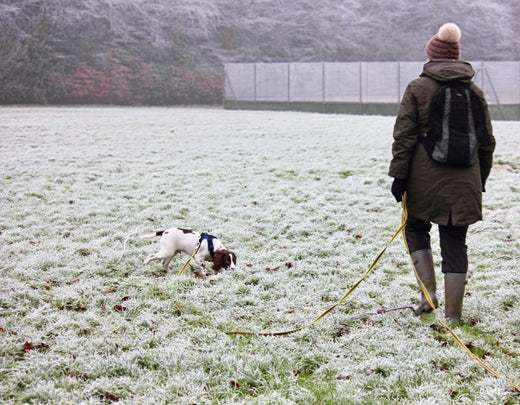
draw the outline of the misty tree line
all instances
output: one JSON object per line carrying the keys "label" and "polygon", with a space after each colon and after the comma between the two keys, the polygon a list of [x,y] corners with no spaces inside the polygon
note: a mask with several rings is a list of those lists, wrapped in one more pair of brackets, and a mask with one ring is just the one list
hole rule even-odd
{"label": "misty tree line", "polygon": [[283,62],[424,60],[424,44],[444,22],[453,21],[462,27],[462,58],[469,60],[520,60],[520,2],[513,0],[474,0],[470,1],[438,0],[250,0],[0,0],[0,103],[113,104],[148,104],[217,103],[221,101],[223,82],[222,64],[228,62]]}

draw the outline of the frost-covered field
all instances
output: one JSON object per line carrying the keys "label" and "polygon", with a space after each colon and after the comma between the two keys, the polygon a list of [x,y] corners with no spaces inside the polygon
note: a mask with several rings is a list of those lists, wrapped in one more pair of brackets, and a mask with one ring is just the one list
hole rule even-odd
{"label": "frost-covered field", "polygon": [[[63,403],[284,404],[435,404],[439,403],[520,404],[520,396],[506,381],[520,384],[520,305],[518,300],[520,231],[520,122],[494,122],[497,145],[495,163],[485,196],[484,220],[470,228],[468,240],[471,261],[462,324],[453,328],[465,344],[503,376],[499,379],[481,369],[454,341],[432,313],[418,318],[407,308],[387,313],[378,310],[417,304],[420,294],[401,240],[393,242],[373,272],[346,301],[317,324],[287,336],[231,336],[224,331],[282,331],[306,325],[336,301],[360,278],[400,225],[401,211],[390,193],[389,163],[393,118],[284,112],[255,112],[181,108],[60,108],[4,107],[0,109],[1,140],[0,403]],[[188,256],[176,257],[165,275],[157,261],[142,269],[144,258],[159,246],[138,236],[174,225],[213,233],[238,255],[238,270],[221,272],[203,281],[188,268],[180,278],[176,276]],[[436,227],[432,235],[436,264],[440,264]],[[438,270],[439,298],[443,302],[443,278]]]}

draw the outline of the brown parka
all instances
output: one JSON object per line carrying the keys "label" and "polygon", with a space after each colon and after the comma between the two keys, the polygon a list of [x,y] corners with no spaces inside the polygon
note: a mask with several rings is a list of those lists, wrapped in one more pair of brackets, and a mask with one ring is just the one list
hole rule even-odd
{"label": "brown parka", "polygon": [[473,83],[471,87],[483,101],[485,129],[480,142],[477,162],[472,167],[457,167],[440,164],[430,158],[422,144],[418,142],[418,136],[428,132],[428,115],[430,100],[440,83],[455,80],[470,82],[475,73],[470,63],[461,60],[440,59],[426,62],[420,77],[410,82],[403,96],[394,128],[392,150],[393,158],[390,163],[389,176],[407,181],[407,208],[409,214],[423,221],[432,222],[441,225],[448,225],[451,217],[452,226],[467,226],[482,219],[482,194],[485,182],[491,170],[495,143],[487,104],[481,89]]}

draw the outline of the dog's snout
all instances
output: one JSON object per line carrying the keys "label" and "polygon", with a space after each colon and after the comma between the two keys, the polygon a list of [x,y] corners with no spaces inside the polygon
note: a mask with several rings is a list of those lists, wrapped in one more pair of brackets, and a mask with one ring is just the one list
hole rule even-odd
{"label": "dog's snout", "polygon": [[228,268],[232,270],[234,270],[236,269],[235,260],[236,260],[231,253],[230,255],[229,253],[228,261],[229,259],[229,263]]}

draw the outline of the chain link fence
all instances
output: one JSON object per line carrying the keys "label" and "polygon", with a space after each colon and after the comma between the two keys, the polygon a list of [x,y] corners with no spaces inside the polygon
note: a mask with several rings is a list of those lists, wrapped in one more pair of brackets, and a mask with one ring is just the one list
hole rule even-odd
{"label": "chain link fence", "polygon": [[[408,83],[421,74],[424,62],[329,62],[325,63],[232,63],[224,65],[225,84],[223,96],[224,107],[231,109],[261,109],[306,111],[330,113],[367,114],[396,115],[401,98]],[[493,119],[512,120],[520,120],[520,62],[488,62],[478,61],[472,63],[476,74],[473,80],[484,90]]]}

